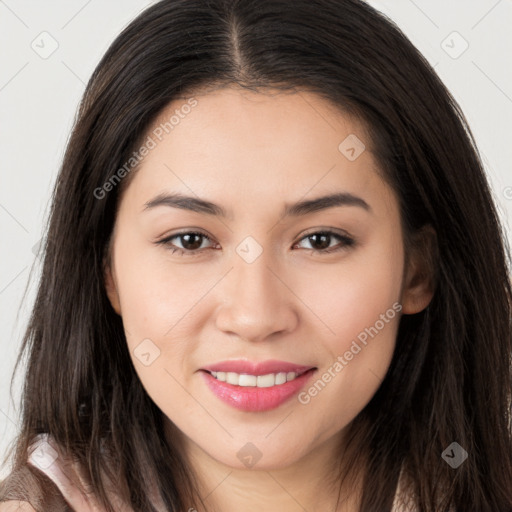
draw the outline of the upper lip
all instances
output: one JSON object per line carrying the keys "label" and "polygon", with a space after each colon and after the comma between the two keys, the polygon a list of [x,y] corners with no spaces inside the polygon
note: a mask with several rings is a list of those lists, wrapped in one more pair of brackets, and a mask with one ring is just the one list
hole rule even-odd
{"label": "upper lip", "polygon": [[274,374],[284,372],[293,372],[300,374],[316,367],[312,366],[307,366],[289,362],[276,360],[270,360],[259,362],[253,362],[245,360],[227,360],[208,365],[200,369],[210,372],[232,372],[240,374],[245,374],[257,376],[269,374]]}

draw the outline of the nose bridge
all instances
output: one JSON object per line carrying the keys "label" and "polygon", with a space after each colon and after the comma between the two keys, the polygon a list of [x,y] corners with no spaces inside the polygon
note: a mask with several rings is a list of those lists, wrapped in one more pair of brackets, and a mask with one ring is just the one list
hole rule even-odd
{"label": "nose bridge", "polygon": [[271,251],[265,250],[253,237],[248,237],[236,247],[236,252],[233,256],[233,267],[228,278],[228,284],[224,288],[223,305],[217,317],[217,325],[219,329],[235,333],[244,338],[254,340],[265,338],[270,334],[292,328],[296,318],[290,295],[286,288],[271,269],[276,266],[272,262]]}
{"label": "nose bridge", "polygon": [[269,269],[269,257],[261,255],[250,263],[239,257],[235,258],[233,271],[234,291],[234,298],[239,303],[249,300],[253,304],[253,309],[260,308],[265,305],[276,299],[279,294],[275,277]]}

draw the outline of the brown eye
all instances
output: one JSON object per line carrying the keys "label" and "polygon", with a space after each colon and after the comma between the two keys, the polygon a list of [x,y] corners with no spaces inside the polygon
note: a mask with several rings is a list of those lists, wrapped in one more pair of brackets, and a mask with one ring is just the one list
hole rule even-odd
{"label": "brown eye", "polygon": [[[210,248],[202,245],[206,241],[212,242],[211,238],[205,234],[200,232],[185,232],[183,233],[178,233],[156,242],[169,248],[173,253],[177,252],[181,254],[185,254],[190,253],[190,255],[198,254],[203,249]],[[176,243],[177,240],[178,246]]]}
{"label": "brown eye", "polygon": [[199,234],[195,233],[179,235],[177,238],[180,238],[184,249],[189,250],[196,250],[200,248],[203,236]]}
{"label": "brown eye", "polygon": [[[296,246],[303,241],[308,241],[311,247],[305,247],[306,249],[310,249],[316,252],[323,253],[328,253],[340,250],[353,246],[355,243],[354,239],[347,236],[336,233],[332,231],[321,231],[319,232],[311,233],[301,239],[301,240]],[[338,244],[331,245],[334,240],[338,240]]]}
{"label": "brown eye", "polygon": [[[345,235],[339,234],[332,231],[319,231],[307,235],[300,240],[294,247],[298,247],[301,242],[306,241],[310,244],[310,247],[303,247],[318,253],[329,253],[343,250],[355,245],[355,240]],[[186,254],[191,255],[199,254],[204,249],[212,248],[213,247],[203,246],[204,242],[212,242],[211,238],[205,234],[200,232],[184,232],[175,234],[155,243],[161,244],[169,248],[173,254],[177,252],[182,255]],[[339,242],[333,244],[336,240]]]}

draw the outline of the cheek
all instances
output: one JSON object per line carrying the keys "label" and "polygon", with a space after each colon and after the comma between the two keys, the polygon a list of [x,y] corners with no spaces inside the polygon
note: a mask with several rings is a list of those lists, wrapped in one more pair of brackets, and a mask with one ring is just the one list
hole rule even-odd
{"label": "cheek", "polygon": [[[344,352],[344,346],[362,330],[375,324],[379,317],[399,299],[403,265],[399,240],[389,243],[394,237],[385,235],[373,241],[371,246],[364,247],[333,264],[316,262],[313,273],[310,260],[306,260],[297,267],[282,268],[282,273],[288,283],[293,284],[293,291],[317,317],[314,321],[331,348],[332,355]],[[186,325],[189,337],[194,325],[193,318],[203,315],[207,300],[200,304],[202,298],[212,287],[223,273],[223,269],[214,264],[173,264],[163,248],[147,247],[147,241],[135,240],[128,232],[116,239],[115,262],[123,320],[127,331],[135,334],[134,344],[139,337],[161,339],[170,336],[176,338]],[[303,313],[308,316],[306,308]]]}
{"label": "cheek", "polygon": [[[376,324],[387,311],[391,309],[389,316],[393,321],[396,311],[391,307],[400,300],[403,270],[403,256],[400,243],[380,243],[376,242],[371,246],[355,252],[343,262],[335,266],[326,267],[315,272],[314,279],[310,276],[305,278],[298,293],[307,298],[305,302],[314,305],[314,309],[323,322],[325,335],[323,337],[332,356],[336,356],[348,349],[352,341],[362,332]],[[377,327],[382,327],[380,321]],[[386,326],[394,323],[390,321]]]}
{"label": "cheek", "polygon": [[132,242],[128,236],[124,237],[120,236],[117,242],[116,252],[118,256],[115,263],[123,319],[126,330],[141,336],[162,339],[177,326],[188,311],[193,315],[193,308],[206,290],[208,283],[201,283],[191,270],[192,266],[186,265],[172,267],[163,248],[148,248],[146,241]]}
{"label": "cheek", "polygon": [[116,241],[115,260],[115,268],[123,321],[128,348],[137,374],[145,390],[157,406],[173,417],[192,413],[194,405],[183,386],[182,372],[187,373],[193,366],[189,355],[196,347],[190,341],[190,328],[195,311],[193,306],[204,293],[200,290],[208,284],[200,285],[192,280],[193,275],[174,270],[170,273],[171,266],[166,258],[163,250],[148,249],[147,242],[133,239],[127,234],[120,233]]}
{"label": "cheek", "polygon": [[319,310],[326,312],[326,322],[335,334],[322,336],[330,357],[319,370],[317,377],[298,399],[309,409],[312,415],[327,410],[333,411],[326,419],[326,430],[334,432],[354,419],[370,400],[378,389],[389,367],[394,351],[401,311],[400,296],[403,267],[403,257],[400,244],[396,244],[394,249],[392,245],[382,245],[384,250],[367,251],[336,276],[331,276],[329,291],[323,294],[316,288]]}

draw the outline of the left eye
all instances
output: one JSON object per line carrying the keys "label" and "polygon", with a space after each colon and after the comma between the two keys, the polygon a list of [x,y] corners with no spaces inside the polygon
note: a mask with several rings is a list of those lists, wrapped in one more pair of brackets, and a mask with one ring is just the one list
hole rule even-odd
{"label": "left eye", "polygon": [[[314,247],[306,248],[319,253],[328,253],[341,250],[345,248],[353,246],[355,242],[354,240],[346,235],[342,235],[331,231],[323,231],[311,233],[302,238],[296,245],[303,241],[307,241]],[[331,243],[336,238],[339,242],[332,247]]]}
{"label": "left eye", "polygon": [[[349,248],[355,244],[355,240],[346,235],[339,234],[332,231],[318,231],[306,235],[293,245],[293,248],[297,247],[302,241],[307,241],[311,247],[302,247],[317,253],[328,253],[338,251]],[[203,245],[203,242],[212,242],[211,238],[205,234],[200,232],[186,232],[173,235],[155,243],[168,246],[172,253],[195,255],[208,247]],[[333,246],[331,243],[335,238],[339,242]],[[179,240],[180,246],[176,246],[173,240]]]}

